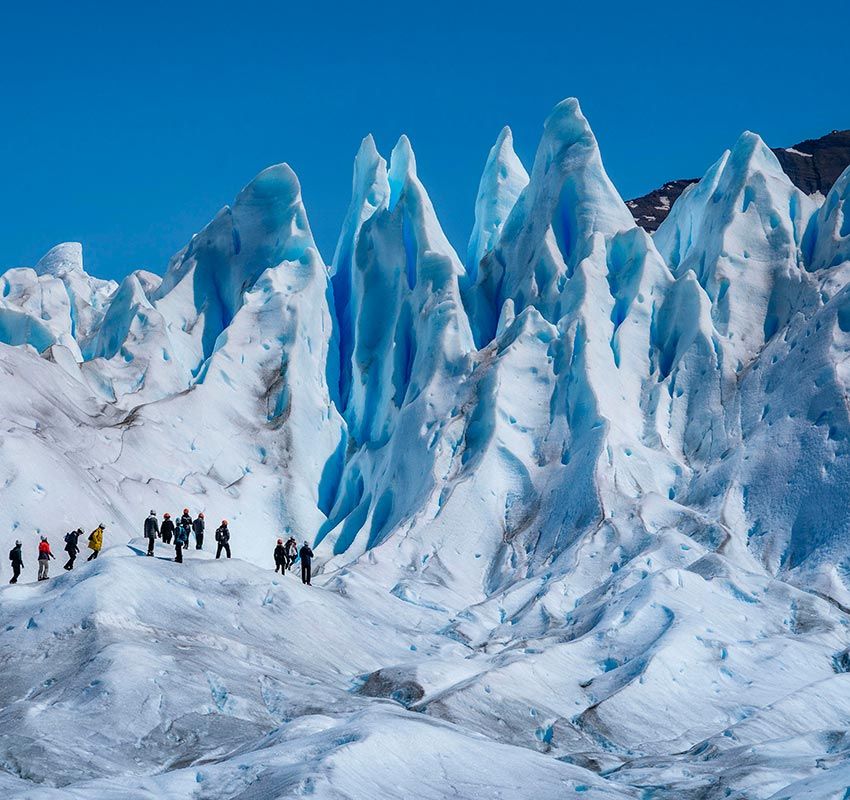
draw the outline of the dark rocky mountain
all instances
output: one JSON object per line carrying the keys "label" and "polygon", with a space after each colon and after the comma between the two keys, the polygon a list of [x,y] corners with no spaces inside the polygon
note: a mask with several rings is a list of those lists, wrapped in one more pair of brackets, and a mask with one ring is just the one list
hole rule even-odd
{"label": "dark rocky mountain", "polygon": [[[850,130],[835,131],[819,138],[807,140],[788,148],[772,149],[785,172],[796,186],[808,194],[826,194],[843,171],[850,163]],[[626,201],[637,223],[647,231],[654,232],[667,216],[672,205],[689,185],[695,183],[698,179],[681,179],[671,181],[643,196]]]}
{"label": "dark rocky mountain", "polygon": [[672,180],[641,197],[625,201],[637,223],[646,230],[651,232],[655,231],[667,216],[673,204],[689,185],[698,182],[697,178]]}
{"label": "dark rocky mountain", "polygon": [[808,140],[795,145],[791,148],[773,150],[780,163],[795,185],[808,194],[821,193],[826,194],[850,162],[850,130],[836,131],[818,139]]}

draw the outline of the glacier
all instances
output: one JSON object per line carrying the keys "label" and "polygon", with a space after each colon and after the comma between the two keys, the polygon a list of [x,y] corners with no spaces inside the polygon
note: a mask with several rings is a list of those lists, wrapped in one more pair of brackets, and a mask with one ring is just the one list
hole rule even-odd
{"label": "glacier", "polygon": [[[327,262],[314,242],[298,178],[285,163],[264,170],[171,260],[162,276],[138,269],[118,284],[88,276],[79,244],[59,244],[32,268],[15,267],[0,275],[0,467],[0,547],[25,540],[23,583],[0,588],[4,624],[0,636],[0,786],[13,798],[481,797],[696,798],[847,798],[850,785],[850,413],[847,405],[850,344],[850,169],[823,199],[796,190],[761,137],[747,131],[680,197],[653,236],[638,227],[605,170],[597,141],[576,99],[552,110],[530,169],[515,154],[510,128],[503,128],[485,161],[469,240],[461,256],[446,237],[405,135],[386,160],[368,135],[355,156],[351,200],[333,257]],[[233,561],[194,550],[177,566],[164,545],[148,560],[138,538],[148,508],[174,513],[185,506],[232,525]],[[36,535],[47,535],[58,551],[66,529],[107,524],[103,557],[43,583],[33,582]],[[314,546],[319,572],[311,588],[271,571],[274,542],[289,534]]]}

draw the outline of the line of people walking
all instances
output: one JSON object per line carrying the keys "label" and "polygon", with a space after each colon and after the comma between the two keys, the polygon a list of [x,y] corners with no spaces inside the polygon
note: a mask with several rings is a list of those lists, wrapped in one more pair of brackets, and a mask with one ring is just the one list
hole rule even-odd
{"label": "line of people walking", "polygon": [[[194,520],[186,507],[176,525],[168,512],[164,513],[162,524],[160,524],[155,510],[151,510],[144,523],[144,535],[148,540],[147,556],[154,556],[156,539],[160,538],[164,544],[169,545],[174,541],[176,563],[183,563],[183,550],[190,546],[190,536],[194,534],[196,550],[203,550],[205,531],[205,515],[201,511]],[[231,558],[230,539],[230,531],[227,520],[223,520],[215,532],[216,550],[216,559],[225,553],[227,558]]]}
{"label": "line of people walking", "polygon": [[[39,542],[37,551],[38,581],[49,579],[49,568],[50,560],[55,559],[47,537],[42,535]],[[69,557],[63,568],[68,571],[72,570],[77,557],[80,552],[79,541],[80,537],[84,535],[82,529],[78,528],[67,533],[64,538],[65,544],[64,550]],[[22,541],[18,539],[9,554],[12,571],[11,584],[16,584],[24,567],[22,547]],[[101,522],[88,536],[88,548],[92,551],[87,560],[91,561],[97,558],[102,548],[103,542],[103,536],[106,526]]]}
{"label": "line of people walking", "polygon": [[[183,564],[183,551],[190,546],[190,536],[194,534],[195,550],[203,550],[205,530],[205,516],[201,511],[194,520],[186,507],[175,525],[170,514],[165,512],[161,525],[154,509],[144,521],[144,535],[148,542],[147,556],[152,557],[155,553],[155,544],[158,537],[165,545],[175,545],[175,562]],[[283,574],[292,569],[296,561],[300,562],[302,584],[311,585],[313,552],[306,539],[299,550],[294,537],[290,536],[285,542],[280,537],[274,550],[275,571]],[[38,581],[48,580],[50,560],[55,559],[47,537],[42,534],[37,548]],[[78,555],[81,551],[80,538],[84,535],[82,528],[67,532],[64,538],[68,559],[64,566],[67,571],[73,570]],[[222,521],[215,534],[217,560],[224,554],[231,559],[230,539],[231,535],[227,519]],[[12,570],[11,584],[17,583],[24,566],[22,541],[18,539],[9,554]],[[97,558],[103,546],[103,538],[106,526],[101,522],[88,536],[87,545],[92,552],[86,561],[91,561]]]}

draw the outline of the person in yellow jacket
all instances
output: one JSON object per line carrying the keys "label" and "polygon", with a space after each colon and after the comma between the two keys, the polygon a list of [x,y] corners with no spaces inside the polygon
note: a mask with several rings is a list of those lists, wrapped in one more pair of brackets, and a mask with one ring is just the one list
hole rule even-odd
{"label": "person in yellow jacket", "polygon": [[92,531],[88,538],[88,548],[93,551],[87,560],[88,561],[96,559],[102,547],[103,539],[103,534],[106,526],[101,522],[96,529]]}

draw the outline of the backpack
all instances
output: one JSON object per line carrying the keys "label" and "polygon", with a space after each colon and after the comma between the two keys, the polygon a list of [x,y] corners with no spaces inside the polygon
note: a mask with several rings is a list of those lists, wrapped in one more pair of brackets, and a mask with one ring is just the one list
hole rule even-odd
{"label": "backpack", "polygon": [[77,544],[77,538],[76,534],[72,532],[69,532],[65,534],[64,540],[66,544]]}

